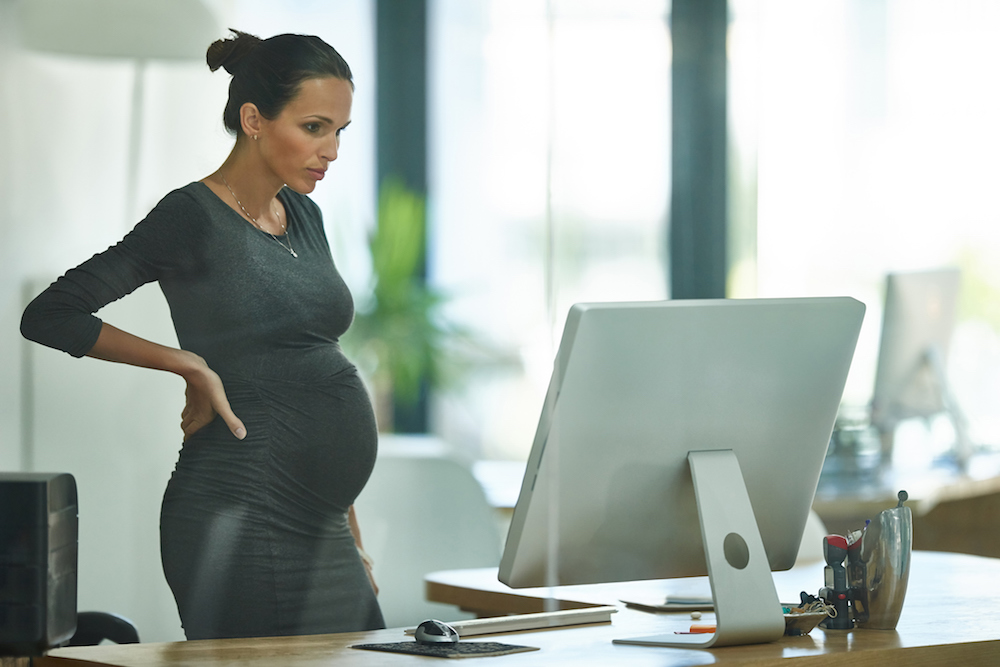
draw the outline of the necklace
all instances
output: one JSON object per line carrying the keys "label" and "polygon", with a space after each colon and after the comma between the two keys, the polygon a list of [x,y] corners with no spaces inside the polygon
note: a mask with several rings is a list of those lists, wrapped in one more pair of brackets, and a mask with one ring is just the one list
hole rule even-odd
{"label": "necklace", "polygon": [[280,215],[276,211],[276,216],[283,232],[283,237],[288,240],[287,246],[278,237],[264,229],[262,227],[253,216],[250,215],[238,198],[224,177],[220,176],[223,182],[243,212],[250,220],[256,229],[264,233],[286,250],[295,258],[299,257],[292,247],[286,226],[281,220]]}

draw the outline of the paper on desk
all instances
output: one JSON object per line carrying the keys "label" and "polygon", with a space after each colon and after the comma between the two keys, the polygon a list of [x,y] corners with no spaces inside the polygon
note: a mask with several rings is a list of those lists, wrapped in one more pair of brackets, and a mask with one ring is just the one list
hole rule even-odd
{"label": "paper on desk", "polygon": [[621,600],[627,606],[643,610],[652,611],[710,611],[714,609],[713,599],[709,597],[687,596],[688,597],[670,596],[665,599],[661,597],[657,598]]}

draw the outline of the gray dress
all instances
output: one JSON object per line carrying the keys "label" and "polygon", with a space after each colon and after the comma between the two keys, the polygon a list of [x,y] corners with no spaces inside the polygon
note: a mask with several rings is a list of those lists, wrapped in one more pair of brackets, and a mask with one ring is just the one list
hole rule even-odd
{"label": "gray dress", "polygon": [[337,341],[353,320],[353,301],[334,265],[317,206],[309,199],[286,188],[278,194],[288,213],[288,238],[298,255],[297,259],[226,205],[204,183],[193,183],[167,195],[121,242],[65,274],[30,304],[21,321],[24,336],[81,357],[93,347],[102,325],[93,312],[148,282],[158,281],[168,302],[180,346],[203,357],[221,377],[234,412],[247,425],[247,438],[238,441],[219,417],[185,441],[163,499],[160,530],[163,568],[189,639],[345,632],[383,627],[382,615],[351,536],[346,512],[366,483],[376,459],[377,431],[369,397],[352,364],[343,355]]}

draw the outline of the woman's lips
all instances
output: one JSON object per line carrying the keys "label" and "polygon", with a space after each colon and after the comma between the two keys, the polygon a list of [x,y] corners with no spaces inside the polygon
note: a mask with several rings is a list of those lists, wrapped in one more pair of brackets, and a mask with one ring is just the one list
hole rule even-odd
{"label": "woman's lips", "polygon": [[315,169],[307,169],[308,172],[318,181],[323,179],[325,175],[325,170]]}

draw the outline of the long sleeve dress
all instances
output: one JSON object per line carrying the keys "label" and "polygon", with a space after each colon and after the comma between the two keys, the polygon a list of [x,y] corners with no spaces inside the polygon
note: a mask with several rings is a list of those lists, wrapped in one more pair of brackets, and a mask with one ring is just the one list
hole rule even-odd
{"label": "long sleeve dress", "polygon": [[221,378],[234,412],[247,426],[247,438],[238,441],[219,417],[186,440],[163,497],[160,526],[162,563],[188,639],[343,632],[383,627],[382,615],[349,529],[347,512],[374,468],[378,434],[369,397],[353,366],[342,353],[337,341],[353,320],[353,300],[333,261],[318,208],[311,200],[285,187],[278,195],[287,212],[287,239],[298,254],[297,258],[226,205],[204,183],[196,182],[168,194],[121,242],[64,274],[28,306],[21,321],[24,336],[77,357],[87,354],[97,340],[103,323],[92,313],[146,283],[157,280],[168,302],[180,347],[200,355]]}

